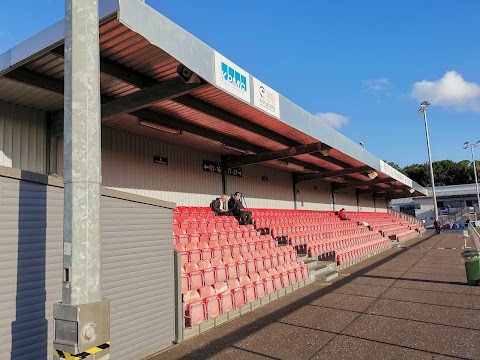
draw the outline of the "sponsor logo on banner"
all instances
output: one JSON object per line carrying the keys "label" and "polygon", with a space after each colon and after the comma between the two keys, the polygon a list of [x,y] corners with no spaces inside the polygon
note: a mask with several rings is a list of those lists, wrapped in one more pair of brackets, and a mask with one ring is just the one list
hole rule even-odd
{"label": "sponsor logo on banner", "polygon": [[216,85],[219,87],[249,103],[250,103],[250,93],[249,74],[235,64],[216,52],[215,53],[215,77]]}
{"label": "sponsor logo on banner", "polygon": [[279,98],[279,94],[275,91],[257,79],[253,77],[254,97],[254,105],[264,111],[280,119]]}

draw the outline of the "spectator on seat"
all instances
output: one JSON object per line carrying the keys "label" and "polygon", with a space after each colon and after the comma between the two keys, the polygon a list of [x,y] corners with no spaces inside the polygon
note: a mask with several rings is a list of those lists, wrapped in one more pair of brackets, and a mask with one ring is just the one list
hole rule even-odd
{"label": "spectator on seat", "polygon": [[345,208],[343,208],[339,211],[338,216],[341,220],[351,220],[346,216],[345,212]]}
{"label": "spectator on seat", "polygon": [[228,206],[229,210],[234,214],[232,215],[240,219],[239,223],[244,225],[251,224],[252,214],[250,211],[246,210],[245,209],[240,198],[241,194],[239,192],[235,192],[233,196],[229,199]]}
{"label": "spectator on seat", "polygon": [[369,231],[370,229],[371,231],[371,227],[367,222],[363,221],[360,221],[362,222],[357,222],[358,225],[363,225],[367,227]]}
{"label": "spectator on seat", "polygon": [[217,198],[211,202],[210,206],[211,208],[214,212],[216,216],[231,216],[233,212],[229,211],[226,201],[227,199],[227,195],[223,195],[219,198]]}

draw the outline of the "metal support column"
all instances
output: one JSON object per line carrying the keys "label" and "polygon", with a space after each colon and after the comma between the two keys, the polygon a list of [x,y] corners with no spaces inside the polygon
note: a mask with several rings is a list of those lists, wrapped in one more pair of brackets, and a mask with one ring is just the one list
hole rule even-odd
{"label": "metal support column", "polygon": [[109,301],[101,297],[100,256],[101,235],[100,228],[101,168],[101,151],[100,76],[98,0],[65,0],[65,49],[64,142],[65,146],[64,179],[64,229],[62,302],[54,305],[54,359],[60,359],[82,353],[82,359],[110,359],[110,312]]}

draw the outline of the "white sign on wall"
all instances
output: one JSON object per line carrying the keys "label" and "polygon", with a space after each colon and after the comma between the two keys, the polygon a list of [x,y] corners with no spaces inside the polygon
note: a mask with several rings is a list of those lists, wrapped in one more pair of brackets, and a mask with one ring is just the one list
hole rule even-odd
{"label": "white sign on wall", "polygon": [[249,82],[250,75],[245,71],[219,53],[215,52],[215,81],[217,86],[233,95],[238,97],[247,102],[250,103],[250,80]]}
{"label": "white sign on wall", "polygon": [[264,111],[278,118],[280,118],[279,98],[279,94],[275,91],[257,79],[253,77],[253,87],[254,101],[254,105]]}

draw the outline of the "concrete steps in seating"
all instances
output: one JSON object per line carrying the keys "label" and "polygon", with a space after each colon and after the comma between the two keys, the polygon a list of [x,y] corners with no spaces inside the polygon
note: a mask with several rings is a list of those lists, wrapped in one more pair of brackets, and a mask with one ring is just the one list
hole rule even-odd
{"label": "concrete steps in seating", "polygon": [[332,261],[322,261],[313,259],[311,258],[303,257],[298,259],[305,261],[303,262],[308,265],[310,274],[315,280],[322,281],[330,281],[338,276],[338,269],[336,263]]}

